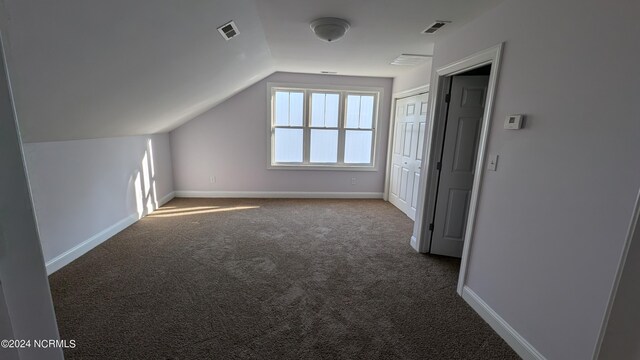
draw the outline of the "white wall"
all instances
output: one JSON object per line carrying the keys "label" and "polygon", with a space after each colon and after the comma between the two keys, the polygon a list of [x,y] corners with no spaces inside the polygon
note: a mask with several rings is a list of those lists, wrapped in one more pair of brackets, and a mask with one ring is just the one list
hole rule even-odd
{"label": "white wall", "polygon": [[155,204],[173,192],[172,168],[168,133],[158,135],[37,143],[24,144],[25,155],[44,256],[49,272],[54,271],[130,224],[156,206]]}
{"label": "white wall", "polygon": [[411,69],[395,77],[393,81],[393,94],[409,90],[415,89],[419,87],[424,86],[430,83],[431,72],[432,68],[432,61],[425,62],[426,63]]}
{"label": "white wall", "polygon": [[[4,321],[7,317],[11,319],[11,330],[15,339],[59,339],[58,331],[46,273],[32,205],[28,181],[25,170],[18,126],[13,109],[12,97],[5,69],[4,54],[0,51],[0,241],[0,281],[2,288],[0,292],[0,308],[4,308],[0,315],[0,320]],[[62,351],[57,348],[43,349],[33,347],[17,349],[21,360],[54,360],[63,359]],[[3,359],[15,358],[16,352],[0,351]],[[0,332],[3,336],[9,331],[7,323],[0,327]]]}
{"label": "white wall", "polygon": [[[358,192],[379,194],[383,192],[392,80],[387,78],[374,78],[310,75],[290,73],[275,73],[170,133],[174,170],[175,190],[180,191],[286,192]],[[286,170],[267,169],[268,157],[267,153],[268,135],[267,82],[383,87],[378,123],[376,154],[376,172],[350,171]],[[216,177],[216,183],[209,182],[211,175]],[[350,183],[355,176],[356,186]]]}
{"label": "white wall", "polygon": [[[435,44],[434,69],[505,41],[487,152],[500,155],[497,172],[486,172],[482,180],[476,226],[470,251],[467,285],[547,359],[588,359],[592,357],[625,239],[636,193],[640,185],[640,122],[639,101],[640,75],[638,65],[640,26],[640,1],[626,1],[568,0],[553,3],[530,0],[509,0]],[[503,131],[503,118],[512,113],[527,114],[526,127],[519,131]]]}
{"label": "white wall", "polygon": [[[9,310],[6,303],[1,282],[0,285],[0,339],[15,339],[12,326],[11,321],[9,314]],[[0,358],[7,360],[19,360],[18,356],[17,349],[13,348],[6,348],[0,347]],[[4,242],[3,241],[2,236],[2,232],[0,230],[0,243]]]}
{"label": "white wall", "polygon": [[606,331],[599,358],[601,360],[640,360],[640,222],[636,222],[631,241],[622,272]]}

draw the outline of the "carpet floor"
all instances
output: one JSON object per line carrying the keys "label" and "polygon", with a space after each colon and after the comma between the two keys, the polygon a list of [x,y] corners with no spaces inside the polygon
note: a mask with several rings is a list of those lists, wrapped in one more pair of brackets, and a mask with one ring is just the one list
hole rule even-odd
{"label": "carpet floor", "polygon": [[509,347],[455,292],[460,260],[417,254],[408,245],[413,223],[392,205],[379,200],[225,199],[175,199],[49,277],[61,338],[76,340],[76,349],[65,349],[65,359],[309,359],[520,359]]}

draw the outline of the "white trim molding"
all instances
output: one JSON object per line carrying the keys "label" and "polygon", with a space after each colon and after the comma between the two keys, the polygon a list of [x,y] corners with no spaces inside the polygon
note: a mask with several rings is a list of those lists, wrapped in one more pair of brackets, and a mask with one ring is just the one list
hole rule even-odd
{"label": "white trim molding", "polygon": [[160,199],[158,203],[158,207],[160,207],[162,206],[174,198],[175,198],[177,192],[173,191],[168,194]]}
{"label": "white trim molding", "polygon": [[620,283],[629,252],[630,247],[636,231],[640,231],[640,190],[637,195],[633,213],[631,219],[627,232],[627,236],[611,290],[610,289],[609,300],[601,324],[598,338],[593,353],[593,360],[595,360],[599,357],[609,321]]}
{"label": "white trim molding", "polygon": [[417,240],[415,236],[412,236],[410,242],[411,247],[418,252],[419,252],[419,249],[417,244]]}
{"label": "white trim molding", "polygon": [[[377,145],[380,135],[378,123],[380,104],[384,96],[384,87],[343,86],[310,84],[298,84],[267,82],[268,150],[267,169],[272,170],[288,169],[295,170],[308,170],[377,171]],[[294,163],[277,163],[275,157],[275,132],[277,128],[284,129],[292,129],[303,130],[303,148],[302,161]],[[302,116],[302,125],[279,125],[275,123],[276,91],[289,91],[302,94],[303,101]],[[312,126],[311,121],[312,93],[333,93],[339,95],[338,108],[338,119],[335,127],[322,127]],[[338,132],[336,163],[312,163],[311,158],[311,131],[320,129],[333,130]],[[352,95],[365,95],[374,97],[371,128],[352,129],[346,126],[347,106],[347,98]],[[370,131],[372,135],[370,154],[370,162],[353,164],[345,162],[345,144],[347,131]]]}
{"label": "white trim molding", "polygon": [[437,69],[431,82],[429,123],[425,143],[431,144],[423,149],[423,163],[416,209],[416,218],[413,235],[416,239],[416,247],[418,252],[428,252],[430,246],[431,232],[428,228],[429,219],[433,217],[435,205],[435,195],[433,194],[437,180],[435,166],[437,162],[435,155],[438,151],[435,139],[437,130],[435,125],[443,115],[442,104],[443,91],[446,78],[458,74],[486,65],[491,65],[486,101],[485,111],[483,116],[476,160],[476,169],[470,201],[457,291],[461,295],[465,283],[467,266],[469,259],[469,250],[472,242],[479,195],[481,189],[485,156],[490,126],[502,51],[503,42],[490,48],[444,66]]}
{"label": "white trim molding", "polygon": [[[161,198],[158,202],[158,207],[162,206],[171,200],[176,197],[191,198],[315,198],[338,199],[382,199],[383,194],[378,192],[289,192],[265,191],[261,192],[257,191],[174,191]],[[50,275],[75,260],[102,243],[138,221],[139,217],[138,214],[131,214],[79,244],[50,260],[46,262],[47,275]]]}
{"label": "white trim molding", "polygon": [[132,214],[98,233],[81,243],[61,254],[51,260],[46,262],[46,266],[47,274],[50,275],[70,263],[110,238],[128,227],[138,221],[138,214]]}
{"label": "white trim molding", "polygon": [[382,199],[384,193],[374,192],[303,192],[281,191],[176,191],[174,196],[185,198],[316,198],[339,199]]}
{"label": "white trim molding", "polygon": [[546,358],[532,345],[491,308],[488,304],[473,291],[469,287],[465,286],[462,292],[462,297],[496,332],[519,356],[526,360],[546,360]]}
{"label": "white trim molding", "polygon": [[[46,262],[47,275],[50,275],[75,260],[102,243],[138,221],[140,216],[136,213],[134,213],[121,220],[92,236],[88,239],[61,254]],[[173,191],[163,197],[158,202],[158,207],[162,206],[174,198],[176,194]]]}
{"label": "white trim molding", "polygon": [[[414,88],[397,92],[392,95],[393,99],[396,99],[408,97],[425,93],[429,92],[430,84],[426,83],[428,84],[424,85]],[[428,82],[429,78],[423,79]]]}
{"label": "white trim molding", "polygon": [[[425,93],[429,93],[430,84],[426,84],[415,88],[393,93],[392,98],[389,121],[389,126],[387,144],[387,154],[385,170],[385,178],[383,198],[385,201],[389,201],[389,193],[391,172],[393,151],[393,144],[395,137],[396,106],[397,100],[408,97],[418,95]],[[429,79],[425,79],[425,81],[429,81]]]}
{"label": "white trim molding", "polygon": [[459,276],[458,287],[458,293],[461,293],[466,281],[466,276],[473,236],[475,229],[476,212],[478,207],[478,200],[481,189],[484,172],[484,167],[486,151],[494,103],[503,45],[501,43],[491,48],[450,65],[438,71],[454,73],[466,71],[489,64],[491,64],[491,68],[487,93],[486,98],[486,106],[481,131],[476,162],[476,172],[474,178],[469,208]]}

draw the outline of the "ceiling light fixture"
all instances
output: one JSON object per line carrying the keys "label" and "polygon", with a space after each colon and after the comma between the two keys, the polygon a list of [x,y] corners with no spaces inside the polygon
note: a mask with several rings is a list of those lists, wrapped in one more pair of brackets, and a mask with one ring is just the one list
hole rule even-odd
{"label": "ceiling light fixture", "polygon": [[319,39],[329,42],[333,42],[341,39],[350,28],[350,24],[346,20],[338,18],[328,17],[320,18],[315,20],[310,23],[310,27],[311,29]]}

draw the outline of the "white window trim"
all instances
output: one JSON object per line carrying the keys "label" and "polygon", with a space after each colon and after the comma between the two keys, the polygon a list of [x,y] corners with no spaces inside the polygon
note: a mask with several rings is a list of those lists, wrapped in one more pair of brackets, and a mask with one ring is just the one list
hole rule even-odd
{"label": "white window trim", "polygon": [[[380,108],[380,103],[384,93],[382,87],[343,86],[290,83],[279,83],[267,82],[267,134],[268,138],[267,145],[267,168],[281,170],[319,170],[342,171],[377,171],[376,150],[379,139],[378,121]],[[303,120],[304,137],[303,144],[303,163],[274,163],[274,130],[277,126],[273,126],[274,96],[276,90],[304,91]],[[338,127],[339,134],[338,141],[338,164],[325,164],[309,163],[310,133],[310,103],[308,93],[313,91],[322,92],[340,92]],[[374,108],[372,125],[373,137],[370,164],[350,164],[344,163],[344,141],[347,130],[344,126],[346,107],[346,94],[363,95],[374,94]]]}

